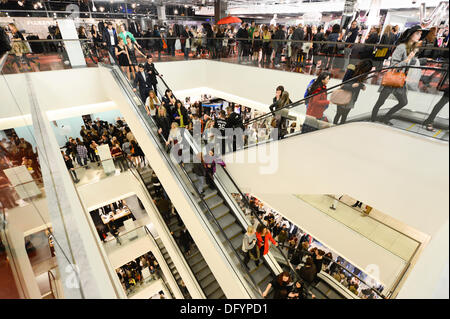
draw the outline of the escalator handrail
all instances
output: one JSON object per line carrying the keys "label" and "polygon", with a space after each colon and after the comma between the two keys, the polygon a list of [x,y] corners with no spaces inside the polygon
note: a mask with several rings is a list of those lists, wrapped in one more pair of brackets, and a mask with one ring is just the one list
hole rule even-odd
{"label": "escalator handrail", "polygon": [[[242,267],[244,272],[248,275],[254,286],[253,289],[260,292],[260,290],[258,286],[253,278],[250,273],[244,265],[242,261],[238,252],[236,251],[231,242],[226,235],[224,231],[219,224],[205,200],[200,195],[194,183],[182,165],[178,166],[188,179],[195,192],[196,192],[202,203],[203,202],[214,221],[219,230],[225,238],[227,243],[230,245]],[[148,120],[152,122],[155,127],[158,127],[154,121],[153,117],[148,117]],[[160,137],[164,142],[167,142],[164,137],[161,134]],[[139,109],[136,108],[137,111],[140,112]],[[138,98],[136,94],[131,90],[136,96]],[[119,71],[120,75],[122,73]],[[128,81],[126,83],[130,84]]]}
{"label": "escalator handrail", "polygon": [[[331,91],[335,89],[339,88],[343,85],[353,81],[360,78],[371,74],[380,73],[380,74],[392,69],[399,69],[410,68],[428,70],[443,71],[447,72],[449,69],[421,66],[402,66],[392,65],[394,66],[385,67],[378,69],[372,70],[355,77],[349,79],[326,89],[327,95]],[[276,113],[280,111],[285,109],[289,109],[293,108],[302,104],[307,100],[317,95],[323,94],[324,90],[315,94],[312,94],[297,101],[275,110],[249,120],[243,123],[245,125],[249,125],[257,121],[268,118],[272,116]]]}
{"label": "escalator handrail", "polygon": [[[185,297],[182,292],[180,288],[179,284],[175,278],[173,273],[169,266],[168,267],[168,263],[161,250],[163,250],[162,249],[156,240],[156,239],[149,229],[148,229],[147,225],[143,225],[144,229],[148,236],[150,236],[156,245],[165,261],[169,270],[171,274],[173,279],[177,285],[180,290],[180,291],[184,298]],[[174,297],[174,295],[171,296]],[[180,277],[181,279],[181,274]],[[176,269],[175,267],[174,269]],[[203,291],[203,288],[202,289]],[[173,292],[172,293],[173,295]]]}

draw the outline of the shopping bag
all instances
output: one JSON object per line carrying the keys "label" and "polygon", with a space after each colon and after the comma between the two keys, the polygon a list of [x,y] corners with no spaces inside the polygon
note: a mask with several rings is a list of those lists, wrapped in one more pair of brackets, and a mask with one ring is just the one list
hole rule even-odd
{"label": "shopping bag", "polygon": [[341,106],[347,105],[350,103],[352,96],[352,92],[350,91],[345,90],[341,89],[336,89],[338,90],[333,91],[330,97],[330,99],[331,103]]}
{"label": "shopping bag", "polygon": [[400,71],[399,72],[395,71],[387,71],[383,76],[381,85],[384,86],[392,87],[396,88],[400,88],[404,86],[406,81],[406,76],[404,72]]}
{"label": "shopping bag", "polygon": [[181,41],[178,39],[176,39],[175,44],[175,50],[181,50]]}

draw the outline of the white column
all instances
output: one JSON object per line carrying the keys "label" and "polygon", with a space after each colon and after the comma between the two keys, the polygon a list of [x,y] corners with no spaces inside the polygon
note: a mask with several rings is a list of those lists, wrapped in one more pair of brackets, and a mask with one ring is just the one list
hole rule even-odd
{"label": "white column", "polygon": [[[84,55],[79,41],[64,41],[64,45],[70,61],[72,67],[86,67],[86,64]],[[63,39],[78,39],[78,34],[75,25],[74,20],[70,19],[58,19],[57,22]]]}
{"label": "white column", "polygon": [[29,74],[25,74],[29,91],[31,112],[35,136],[44,183],[55,242],[55,252],[61,275],[61,279],[64,289],[64,296],[69,299],[118,298],[119,294],[113,283],[112,270],[107,269],[105,257],[101,255],[94,233],[90,228],[75,188],[61,155],[59,147],[46,114],[39,107]]}

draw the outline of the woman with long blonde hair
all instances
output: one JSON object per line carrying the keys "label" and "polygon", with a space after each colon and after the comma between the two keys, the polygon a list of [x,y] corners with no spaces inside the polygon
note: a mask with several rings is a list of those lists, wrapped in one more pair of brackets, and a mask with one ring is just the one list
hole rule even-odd
{"label": "woman with long blonde hair", "polygon": [[145,110],[146,110],[148,115],[154,117],[156,116],[156,112],[158,107],[160,107],[161,104],[158,98],[153,90],[149,90],[149,95],[146,100],[145,105]]}

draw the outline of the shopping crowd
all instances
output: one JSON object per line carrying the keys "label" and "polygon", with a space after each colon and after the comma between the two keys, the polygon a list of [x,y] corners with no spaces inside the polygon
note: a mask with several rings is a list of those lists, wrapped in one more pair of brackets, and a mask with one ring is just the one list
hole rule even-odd
{"label": "shopping crowd", "polygon": [[[293,273],[284,271],[269,284],[263,292],[263,297],[267,297],[273,288],[273,299],[301,299],[315,296],[309,292],[307,288],[318,280],[317,275],[322,271],[328,274],[360,298],[371,299],[380,297],[372,289],[377,289],[381,293],[383,287],[371,279],[372,288],[361,282],[361,278],[367,282],[370,278],[339,256],[335,258],[331,251],[324,251],[327,249],[309,235],[278,213],[266,207],[254,197],[250,197],[250,210],[247,210],[247,216],[254,222],[248,229],[243,239],[242,250],[246,267],[252,259],[257,267],[260,264],[263,256],[269,252],[272,245],[279,246],[285,254],[301,280],[297,280]],[[245,207],[239,195],[233,196]],[[257,213],[258,219],[253,215],[251,211]]]}
{"label": "shopping crowd", "polygon": [[149,277],[153,280],[158,280],[161,276],[161,269],[153,254],[149,252],[141,256],[116,269],[116,273],[126,292],[128,294],[132,293],[135,289],[144,283],[146,278],[144,278],[143,274],[143,270],[148,268],[149,272]]}
{"label": "shopping crowd", "polygon": [[130,129],[124,119],[118,118],[114,124],[97,118],[95,121],[89,121],[81,127],[80,134],[81,138],[75,138],[69,137],[61,153],[64,158],[67,169],[69,170],[75,183],[79,182],[77,171],[78,167],[75,167],[74,160],[81,167],[87,170],[92,167],[87,163],[97,163],[97,167],[101,165],[100,157],[97,148],[101,145],[108,145],[112,157],[116,166],[121,172],[127,170],[129,166],[127,159],[131,161],[138,168],[144,166],[146,162],[144,154]]}

